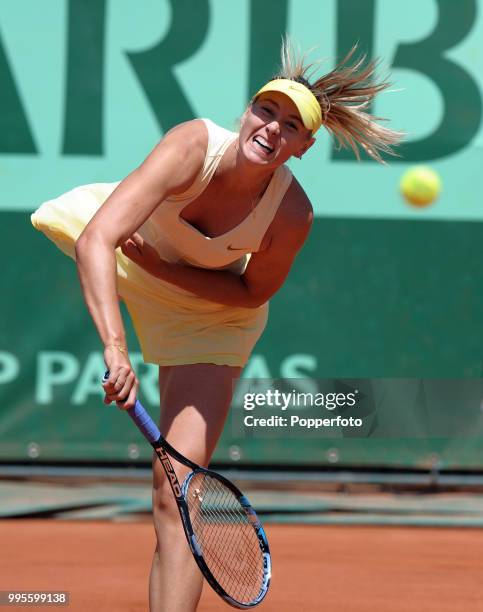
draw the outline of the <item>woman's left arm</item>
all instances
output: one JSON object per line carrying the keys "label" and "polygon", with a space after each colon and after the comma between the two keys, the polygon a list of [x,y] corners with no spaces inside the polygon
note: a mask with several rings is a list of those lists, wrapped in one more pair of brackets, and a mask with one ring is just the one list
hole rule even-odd
{"label": "woman's left arm", "polygon": [[122,252],[149,273],[167,282],[192,293],[204,299],[228,306],[255,308],[265,303],[283,284],[289,272],[296,255],[307,238],[313,218],[312,208],[304,192],[299,188],[290,194],[288,201],[283,202],[269,230],[270,240],[267,248],[251,256],[249,263],[243,275],[239,276],[228,271],[210,270],[166,262],[160,259],[156,251],[137,234],[122,245]]}

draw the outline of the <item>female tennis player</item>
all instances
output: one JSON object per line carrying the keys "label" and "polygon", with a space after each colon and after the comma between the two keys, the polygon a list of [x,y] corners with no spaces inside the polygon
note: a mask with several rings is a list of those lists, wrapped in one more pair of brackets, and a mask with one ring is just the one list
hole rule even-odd
{"label": "female tennis player", "polygon": [[[382,126],[366,111],[375,96],[389,84],[374,81],[375,63],[351,62],[352,51],[334,70],[310,83],[307,64],[287,43],[283,43],[281,73],[256,93],[242,116],[239,133],[229,131],[204,118],[190,121],[171,129],[142,164],[120,183],[82,186],[42,206],[32,217],[33,224],[76,261],[85,301],[104,346],[104,358],[110,377],[104,384],[105,402],[128,408],[134,405],[138,383],[130,360],[117,296],[121,296],[129,311],[146,362],[159,364],[161,430],[175,449],[199,464],[207,466],[221,432],[237,380],[266,324],[269,298],[283,285],[295,257],[307,238],[314,214],[307,195],[285,164],[291,157],[302,158],[314,143],[317,130],[323,125],[342,147],[351,147],[359,157],[359,146],[380,163],[382,153],[390,153],[402,134]],[[159,462],[154,462],[153,512],[157,542],[150,578],[150,607],[152,611],[187,612],[196,609],[203,581],[184,539],[176,505]],[[186,469],[176,462],[175,469],[181,478]]]}

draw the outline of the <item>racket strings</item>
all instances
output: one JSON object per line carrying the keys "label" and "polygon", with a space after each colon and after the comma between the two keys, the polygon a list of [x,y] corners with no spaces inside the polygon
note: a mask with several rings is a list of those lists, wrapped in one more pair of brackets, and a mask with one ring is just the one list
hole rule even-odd
{"label": "racket strings", "polygon": [[[247,548],[246,543],[242,541],[243,535],[240,530],[240,519],[244,520],[244,516],[234,516],[233,511],[227,512],[224,505],[227,501],[219,498],[211,501],[211,507],[215,504],[218,510],[214,513],[211,508],[201,516],[199,514],[197,524],[195,531],[206,561],[216,579],[227,592],[238,601],[247,602],[252,601],[260,592],[262,581],[260,577],[261,565],[263,558],[260,551],[255,557],[245,554],[253,549],[253,536],[248,544],[252,546]],[[256,572],[254,581],[253,567],[260,564],[260,569]],[[249,525],[250,537],[254,534],[253,528]],[[260,550],[258,542],[254,544]],[[222,531],[219,526],[223,525]],[[235,540],[236,545],[232,546]],[[204,533],[200,532],[203,528]]]}
{"label": "racket strings", "polygon": [[241,504],[236,495],[219,480],[206,473],[195,473],[186,492],[186,498],[193,530],[207,566],[221,587],[234,599],[242,603],[249,603],[256,599],[262,588],[264,580],[264,558],[254,525],[249,513]]}
{"label": "racket strings", "polygon": [[[232,508],[229,514],[226,507],[226,500],[220,495],[220,491],[216,491],[214,496],[210,501],[210,506],[203,508],[205,516],[202,517],[205,533],[204,542],[217,537],[217,548],[212,551],[211,560],[217,567],[220,571],[228,574],[232,580],[242,581],[249,583],[250,575],[244,568],[248,567],[247,560],[245,555],[241,555],[241,551],[235,547],[228,548],[230,541],[234,538],[240,539],[240,516],[239,509],[235,507],[237,516],[233,516]],[[220,520],[224,526],[223,531],[214,533],[213,525],[218,528]],[[261,558],[261,552],[252,560],[256,563]],[[246,514],[241,506],[240,507],[243,513],[241,519],[244,522]],[[236,501],[239,507],[239,501],[233,496]],[[232,551],[231,556],[226,552]],[[211,509],[216,507],[216,512]],[[200,518],[199,512],[196,517]],[[253,531],[252,526],[249,531]],[[228,490],[231,496],[233,494]],[[257,541],[258,551],[259,546]]]}
{"label": "racket strings", "polygon": [[[233,580],[241,580],[249,584],[250,577],[246,569],[249,565],[247,563],[246,555],[241,555],[241,550],[236,547],[229,547],[230,541],[234,538],[240,538],[240,533],[237,529],[240,525],[239,521],[234,525],[231,524],[234,520],[233,514],[228,514],[224,505],[224,499],[219,495],[211,502],[218,509],[218,514],[209,509],[205,512],[209,519],[208,526],[206,530],[206,534],[207,538],[218,537],[218,543],[219,549],[217,548],[212,551],[212,561],[217,565],[219,569],[228,573]],[[223,532],[214,535],[212,525],[219,523],[220,516],[225,523],[225,528]],[[255,564],[261,557],[261,552],[259,557],[258,553],[252,560]],[[245,513],[242,507],[243,513],[242,520],[245,520]],[[240,516],[236,516],[235,520],[239,520]],[[226,554],[231,550],[232,555]],[[219,554],[220,549],[223,554]],[[247,549],[251,552],[251,548]]]}

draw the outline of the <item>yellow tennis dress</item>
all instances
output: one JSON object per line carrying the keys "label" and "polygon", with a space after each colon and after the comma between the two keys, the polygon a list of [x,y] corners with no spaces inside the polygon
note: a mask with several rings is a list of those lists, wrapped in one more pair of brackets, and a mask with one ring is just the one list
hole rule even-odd
{"label": "yellow tennis dress", "polygon": [[[267,321],[268,303],[256,308],[226,306],[209,301],[157,278],[146,272],[117,249],[118,292],[127,306],[146,362],[162,365],[176,365],[198,363],[212,363],[220,365],[244,366]],[[285,165],[275,171],[263,196],[252,213],[233,229],[218,237],[209,238],[181,218],[180,214],[184,207],[197,198],[208,185],[225,151],[238,135],[217,125],[209,120],[203,119],[208,131],[208,145],[203,166],[194,182],[186,192],[172,196],[162,202],[138,231],[157,251],[164,260],[203,268],[228,270],[240,276],[244,271],[251,254],[258,251],[264,236],[292,179],[292,174]],[[41,231],[66,254],[75,260],[75,242],[91,218],[119,183],[82,185],[42,205],[31,217],[34,227]]]}

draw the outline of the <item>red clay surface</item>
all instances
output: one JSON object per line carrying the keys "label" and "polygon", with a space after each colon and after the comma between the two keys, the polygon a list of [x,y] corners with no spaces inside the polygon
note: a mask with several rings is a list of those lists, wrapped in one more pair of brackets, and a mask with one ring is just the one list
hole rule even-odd
{"label": "red clay surface", "polygon": [[[470,529],[316,526],[267,526],[267,532],[271,545],[274,567],[272,586],[266,600],[259,608],[265,612],[475,612],[483,610],[483,530]],[[147,610],[147,581],[154,541],[151,523],[73,522],[30,520],[0,521],[0,590],[64,590],[70,592],[71,603],[68,608],[48,608],[87,612],[122,611],[139,612]],[[206,586],[198,612],[217,612],[231,609]],[[8,609],[33,610],[32,606],[16,606]]]}

